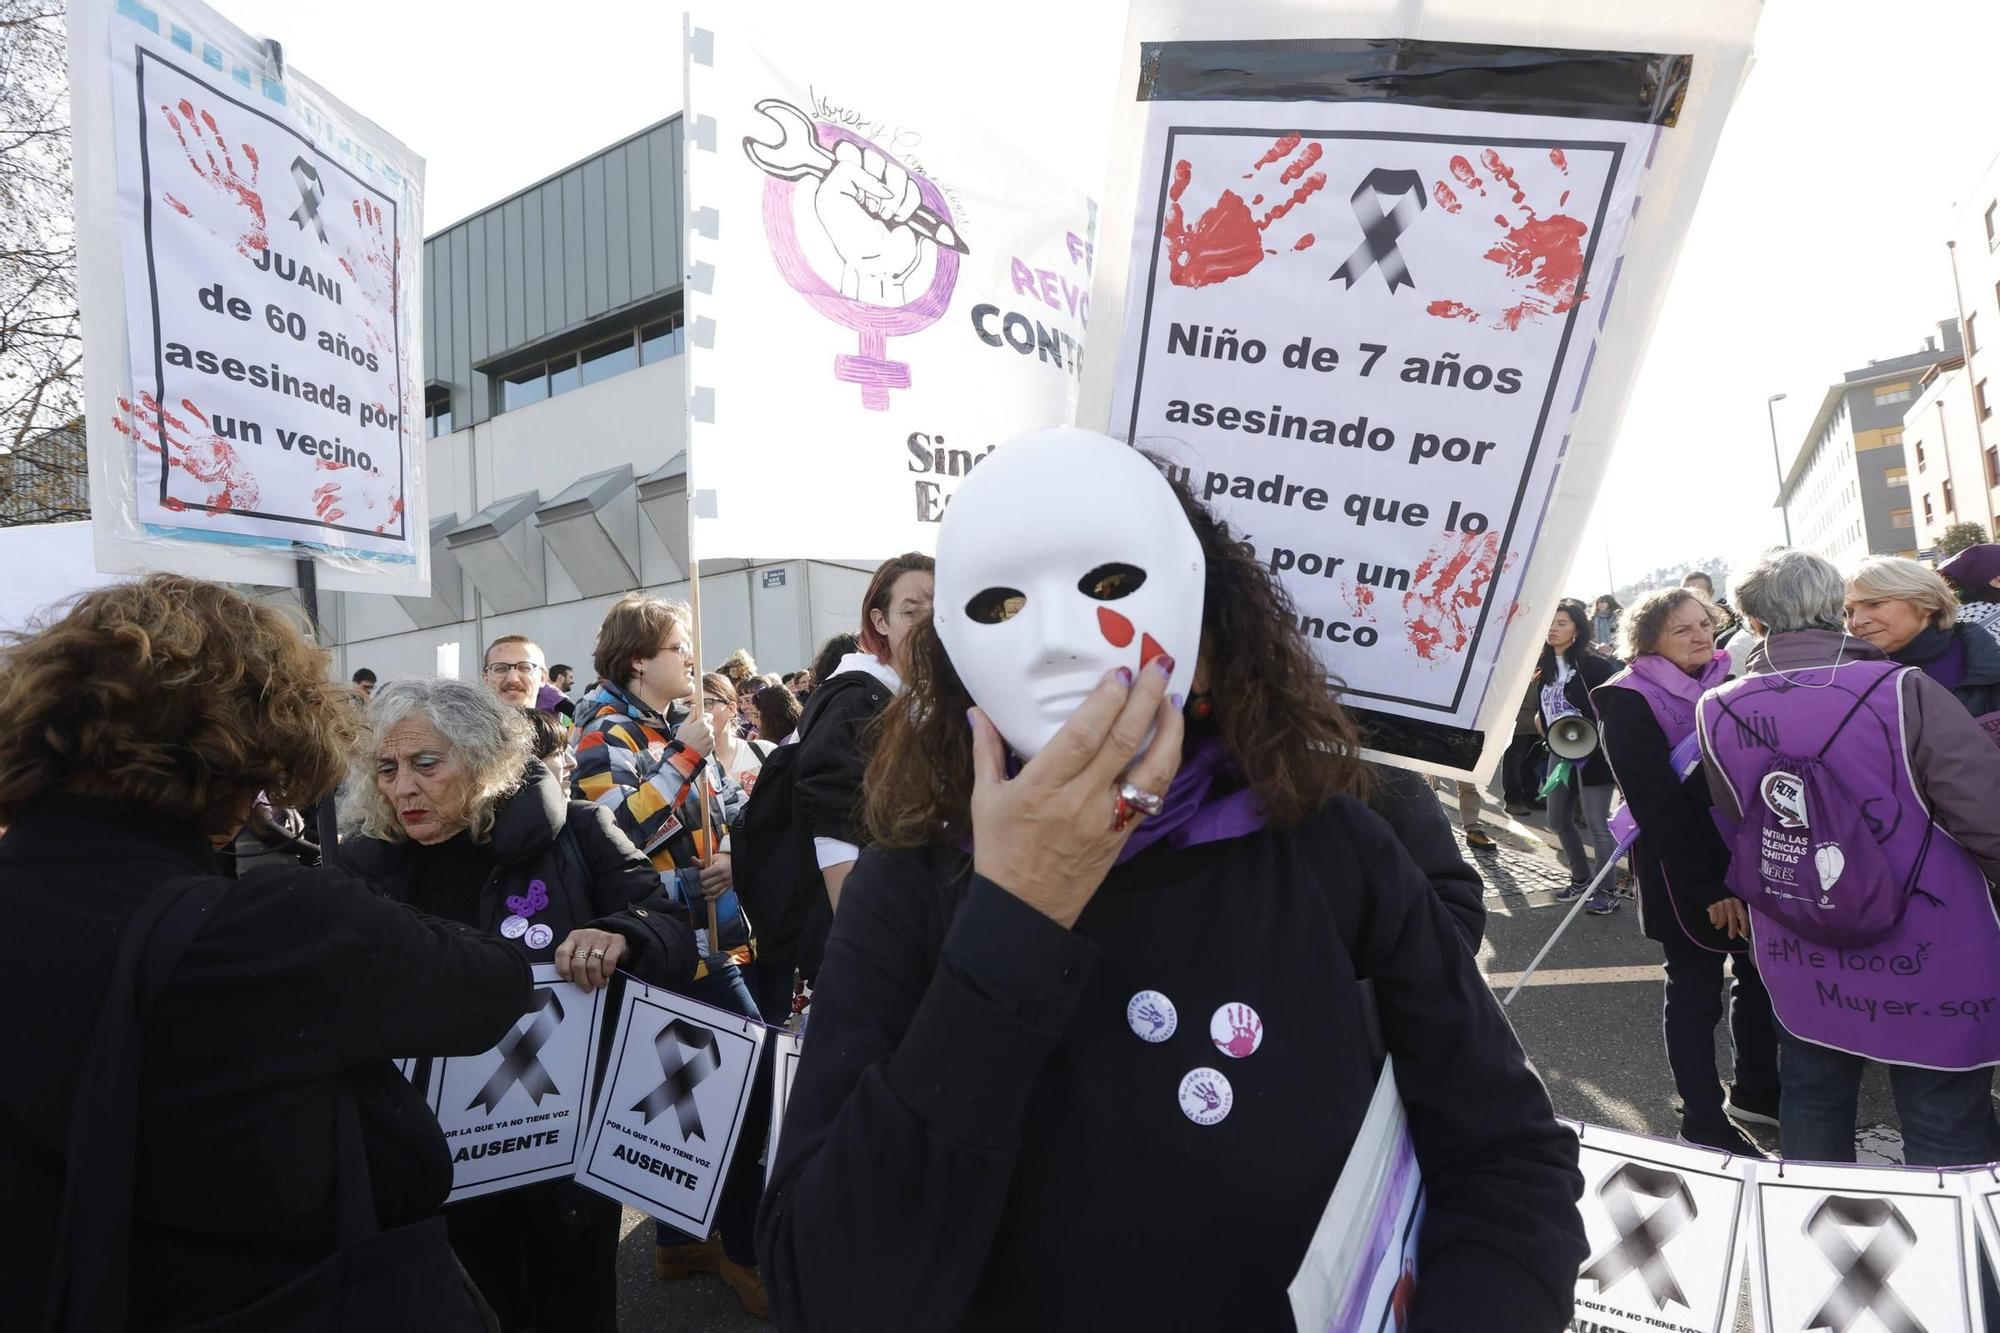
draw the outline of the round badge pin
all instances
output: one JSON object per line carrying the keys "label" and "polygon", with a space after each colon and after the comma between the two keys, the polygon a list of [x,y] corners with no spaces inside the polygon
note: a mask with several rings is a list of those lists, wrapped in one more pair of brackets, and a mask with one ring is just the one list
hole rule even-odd
{"label": "round badge pin", "polygon": [[529,948],[539,950],[547,947],[553,942],[553,930],[545,924],[537,923],[527,928],[525,935],[525,942]]}
{"label": "round badge pin", "polygon": [[1136,992],[1128,1003],[1127,1012],[1128,1023],[1134,1033],[1149,1043],[1165,1042],[1177,1029],[1177,1011],[1171,1000],[1162,993],[1149,989]]}
{"label": "round badge pin", "polygon": [[1228,1003],[1219,1007],[1212,1016],[1209,1030],[1212,1042],[1218,1050],[1234,1058],[1241,1059],[1255,1053],[1261,1045],[1263,1034],[1261,1018],[1253,1008],[1243,1003]]}
{"label": "round badge pin", "polygon": [[1201,1067],[1187,1072],[1179,1086],[1179,1105],[1189,1119],[1200,1125],[1214,1125],[1228,1116],[1233,1106],[1233,1091],[1228,1079],[1216,1069]]}
{"label": "round badge pin", "polygon": [[503,920],[499,928],[502,935],[510,939],[518,939],[528,932],[530,927],[527,919],[519,915],[511,915]]}

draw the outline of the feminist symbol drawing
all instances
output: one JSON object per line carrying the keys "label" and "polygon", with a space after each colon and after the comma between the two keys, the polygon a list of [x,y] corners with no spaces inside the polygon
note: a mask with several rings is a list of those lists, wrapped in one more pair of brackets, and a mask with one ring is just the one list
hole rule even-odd
{"label": "feminist symbol drawing", "polygon": [[539,1107],[543,1097],[561,1092],[538,1057],[540,1051],[559,1028],[564,1018],[564,1010],[559,998],[552,989],[539,989],[527,1015],[505,1040],[500,1049],[501,1060],[498,1068],[467,1105],[468,1110],[478,1106],[490,1114],[513,1086],[518,1082]]}
{"label": "feminist symbol drawing", "polygon": [[[1687,1308],[1689,1304],[1665,1257],[1665,1245],[1697,1216],[1698,1209],[1682,1175],[1626,1161],[1597,1186],[1597,1193],[1618,1233],[1613,1245],[1583,1268],[1578,1279],[1595,1281],[1602,1293],[1630,1274],[1639,1273],[1656,1308],[1663,1311],[1670,1301]],[[1639,1200],[1657,1201],[1651,1212],[1641,1215]]]}
{"label": "feminist symbol drawing", "polygon": [[675,1018],[660,1029],[655,1039],[655,1047],[664,1077],[662,1082],[629,1109],[643,1112],[647,1125],[670,1107],[674,1110],[684,1141],[705,1137],[693,1091],[698,1084],[718,1071],[721,1061],[713,1030]]}
{"label": "feminist symbol drawing", "polygon": [[[1816,1206],[1804,1222],[1804,1231],[1840,1278],[1805,1325],[1809,1329],[1830,1329],[1834,1333],[1848,1333],[1861,1327],[1862,1315],[1871,1314],[1888,1333],[1926,1333],[1925,1328],[1889,1285],[1889,1276],[1915,1246],[1916,1233],[1902,1213],[1887,1198],[1829,1195]],[[1843,1231],[1844,1227],[1869,1229],[1865,1246],[1858,1249]]]}
{"label": "feminist symbol drawing", "polygon": [[[1379,168],[1370,172],[1355,189],[1350,200],[1363,230],[1363,240],[1328,280],[1342,279],[1348,289],[1371,267],[1378,267],[1392,294],[1401,286],[1415,286],[1396,240],[1426,207],[1424,179],[1418,172]],[[1386,199],[1397,200],[1385,214],[1382,205]]]}
{"label": "feminist symbol drawing", "polygon": [[[888,358],[887,338],[919,333],[943,316],[955,286],[961,256],[969,252],[940,190],[868,140],[836,125],[811,121],[801,109],[779,99],[764,99],[755,106],[777,129],[776,143],[746,135],[742,144],[750,161],[766,174],[761,212],[774,261],[786,282],[826,319],[859,335],[858,353],[834,357],[834,378],[858,386],[865,410],[887,411],[891,390],[911,387],[910,365]],[[909,292],[928,265],[931,279],[915,296]],[[798,187],[811,181],[811,194],[801,199]]]}

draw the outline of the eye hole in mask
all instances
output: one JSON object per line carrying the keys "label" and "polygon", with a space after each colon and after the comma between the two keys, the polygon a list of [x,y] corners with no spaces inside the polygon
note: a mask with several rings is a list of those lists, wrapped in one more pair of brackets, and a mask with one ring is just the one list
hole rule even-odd
{"label": "eye hole in mask", "polygon": [[1026,596],[1018,590],[1004,587],[992,587],[978,593],[968,601],[965,609],[967,617],[975,623],[991,625],[1003,623],[1018,614],[1025,606]]}
{"label": "eye hole in mask", "polygon": [[1115,601],[1131,595],[1145,583],[1147,575],[1144,570],[1125,563],[1107,563],[1091,570],[1079,580],[1078,587],[1083,594],[1097,601]]}

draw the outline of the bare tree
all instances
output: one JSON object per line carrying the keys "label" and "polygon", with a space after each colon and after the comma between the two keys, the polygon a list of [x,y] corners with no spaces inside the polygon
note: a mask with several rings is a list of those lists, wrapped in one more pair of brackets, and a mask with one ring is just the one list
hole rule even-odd
{"label": "bare tree", "polygon": [[[17,494],[24,512],[81,518],[64,500],[82,463],[81,432],[76,428],[82,407],[81,345],[76,277],[64,8],[57,0],[0,0],[0,487]],[[57,482],[47,495],[27,496],[52,478]],[[0,493],[0,515],[15,507]],[[8,516],[0,521],[43,521]]]}

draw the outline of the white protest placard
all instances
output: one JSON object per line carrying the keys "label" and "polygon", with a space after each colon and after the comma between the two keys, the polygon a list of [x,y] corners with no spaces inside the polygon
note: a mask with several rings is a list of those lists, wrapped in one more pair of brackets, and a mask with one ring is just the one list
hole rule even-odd
{"label": "white protest placard", "polygon": [[1346,0],[1313,10],[1260,0],[1224,7],[1137,0],[1129,29],[1094,311],[1118,352],[1092,351],[1079,418],[1152,453],[1220,516],[1291,595],[1298,626],[1361,717],[1372,751],[1429,772],[1472,772],[1497,762],[1545,624],[1542,607],[1567,566],[1689,210],[1743,66],[1756,6],[1734,0],[1691,0],[1692,20],[1646,21],[1643,44],[1622,50],[1612,39],[1625,20],[1564,14],[1563,36],[1608,38],[1545,46],[1544,4],[1483,8],[1446,0],[1384,6]]}
{"label": "white protest placard", "polygon": [[786,1031],[772,1033],[774,1054],[773,1097],[769,1142],[766,1151],[766,1181],[767,1187],[777,1158],[778,1145],[791,1090],[802,1054],[802,1034]]}
{"label": "white protest placard", "polygon": [[1987,1257],[1996,1268],[2000,1268],[2000,1213],[1995,1212],[2000,1206],[2000,1167],[1989,1167],[1958,1173],[1957,1179],[1984,1246]]}
{"label": "white protest placard", "polygon": [[[700,556],[869,558],[935,547],[935,529],[954,487],[993,445],[1025,430],[1073,423],[1094,251],[1088,199],[942,99],[924,96],[896,73],[907,57],[822,12],[760,29],[743,8],[689,18],[686,115],[688,441],[694,547]],[[786,476],[785,487],[762,486],[742,458],[754,456]]]}
{"label": "white protest placard", "polygon": [[1733,1333],[1744,1262],[1747,1187],[1737,1163],[1714,1151],[1590,1125],[1579,1127],[1583,1195],[1580,1206],[1590,1253],[1578,1273],[1575,1298],[1577,1317],[1608,1333]]}
{"label": "white protest placard", "polygon": [[596,1065],[605,991],[601,988],[586,995],[578,986],[560,979],[552,963],[533,967],[536,986],[529,1008],[501,1042],[478,1057],[436,1057],[429,1086],[431,1103],[452,1154],[454,1181],[448,1202],[573,1175],[589,1120],[590,1081]]}
{"label": "white protest placard", "polygon": [[613,1039],[612,1058],[590,1127],[586,1153],[574,1172],[579,1183],[699,1236],[708,1235],[750,1095],[766,1029],[758,1022],[678,995],[629,982]]}
{"label": "white protest placard", "polygon": [[1424,1208],[1423,1180],[1393,1074],[1393,1060],[1386,1060],[1375,1094],[1300,1268],[1287,1290],[1300,1333],[1397,1333],[1407,1322],[1420,1280],[1415,1261]]}
{"label": "white protest placard", "polygon": [[1905,1333],[1983,1328],[1976,1262],[1976,1228],[1959,1182],[1939,1173],[1885,1168],[1756,1163],[1745,1167],[1752,1190],[1749,1238],[1753,1318],[1757,1333],[1788,1333],[1825,1328],[1848,1330],[1880,1328]]}
{"label": "white protest placard", "polygon": [[89,452],[99,565],[111,569],[175,568],[254,581],[291,583],[289,565],[301,545],[325,565],[328,586],[402,592],[428,587],[428,547],[422,481],[420,280],[422,160],[196,0],[82,0],[70,6]]}

